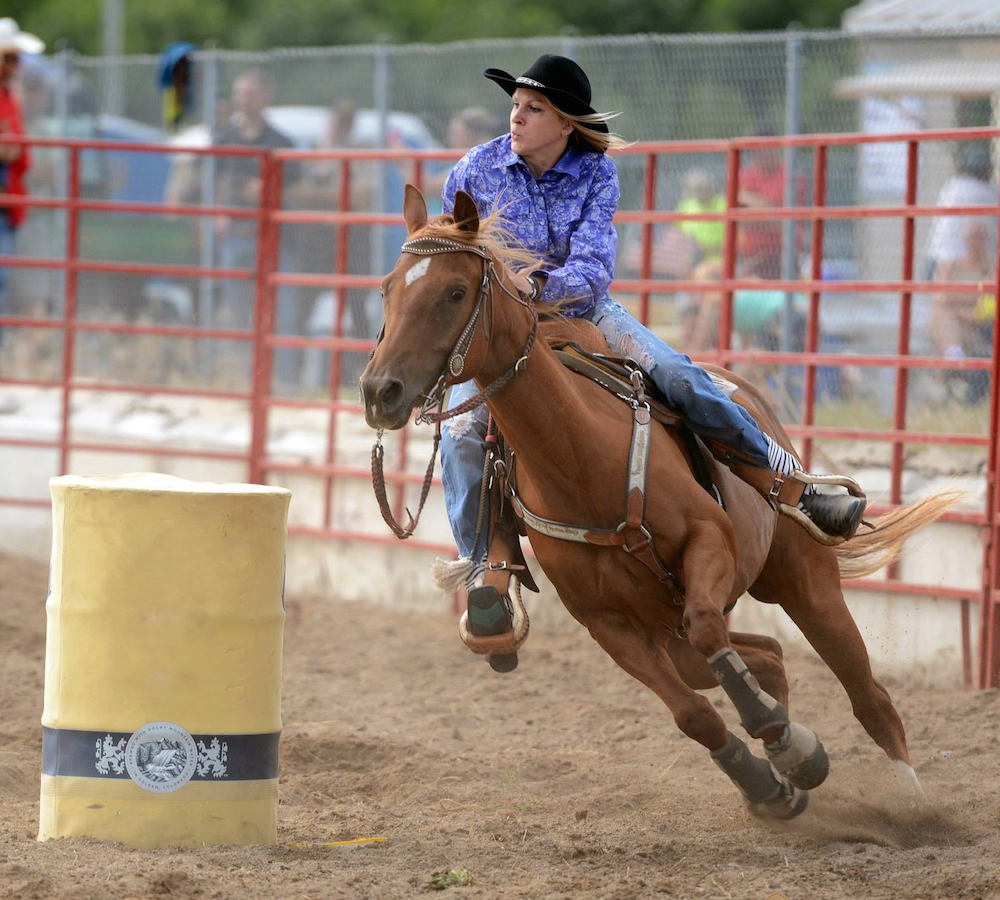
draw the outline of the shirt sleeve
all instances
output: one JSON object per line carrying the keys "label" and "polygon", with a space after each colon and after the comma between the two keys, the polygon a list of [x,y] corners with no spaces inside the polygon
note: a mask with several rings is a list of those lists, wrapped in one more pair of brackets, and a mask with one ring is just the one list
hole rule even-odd
{"label": "shirt sleeve", "polygon": [[[26,174],[30,167],[31,163],[31,151],[29,145],[21,144],[21,152],[15,160],[9,164],[12,171],[22,176]],[[25,135],[22,114],[19,106],[15,106],[13,112],[11,133],[18,135]]]}
{"label": "shirt sleeve", "polygon": [[458,190],[464,190],[475,198],[470,183],[471,151],[455,164],[448,176],[442,189],[442,210],[445,215],[453,215],[455,196]]}
{"label": "shirt sleeve", "polygon": [[618,205],[620,194],[617,171],[610,162],[595,178],[581,210],[581,215],[570,237],[570,252],[563,265],[544,273],[548,278],[540,299],[550,302],[572,300],[561,310],[567,315],[577,317],[588,313],[597,301],[608,296],[608,290],[614,275],[618,236],[612,221]]}
{"label": "shirt sleeve", "polygon": [[[227,127],[221,130],[213,132],[211,139],[211,146],[216,147],[226,147],[234,144],[233,136],[229,127]],[[215,172],[217,176],[228,176],[229,170],[232,164],[233,157],[225,155],[215,156]]]}
{"label": "shirt sleeve", "polygon": [[[300,161],[286,161],[281,164],[283,188],[286,188],[299,180],[302,176],[302,167]],[[297,149],[293,140],[282,132],[273,128],[273,133],[269,136],[273,149]]]}

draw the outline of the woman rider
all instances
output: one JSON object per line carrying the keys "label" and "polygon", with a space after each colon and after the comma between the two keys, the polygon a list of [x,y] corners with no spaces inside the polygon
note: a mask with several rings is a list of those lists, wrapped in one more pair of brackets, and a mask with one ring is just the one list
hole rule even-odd
{"label": "woman rider", "polygon": [[[614,351],[638,360],[691,431],[725,450],[724,463],[767,498],[779,477],[802,471],[796,459],[759,429],[752,417],[723,393],[703,370],[665,344],[609,298],[618,238],[612,220],[620,197],[616,167],[605,151],[626,143],[608,130],[609,114],[599,114],[590,106],[591,88],[587,76],[573,60],[544,54],[518,79],[499,69],[487,69],[484,74],[511,95],[510,133],[471,149],[453,169],[443,189],[443,211],[451,215],[459,188],[471,195],[483,217],[501,204],[505,226],[519,245],[546,261],[544,270],[516,277],[520,291],[544,302],[565,301],[561,312],[593,321]],[[441,448],[445,497],[450,523],[462,557],[471,561],[470,589],[480,581],[486,553],[485,538],[474,548],[485,450],[486,406],[446,422]],[[830,536],[851,537],[859,525],[865,509],[865,500],[844,494],[820,494],[807,487],[797,505],[821,531]],[[478,391],[474,380],[454,387],[448,404],[451,409]]]}

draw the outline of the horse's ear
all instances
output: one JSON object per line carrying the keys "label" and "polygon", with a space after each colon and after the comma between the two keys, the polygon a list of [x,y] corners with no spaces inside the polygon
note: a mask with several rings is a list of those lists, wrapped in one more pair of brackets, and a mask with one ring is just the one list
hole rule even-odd
{"label": "horse's ear", "polygon": [[462,190],[458,190],[455,197],[453,217],[456,225],[462,230],[474,234],[478,233],[480,221],[477,208],[475,202],[471,196]]}
{"label": "horse's ear", "polygon": [[403,216],[409,235],[410,235],[427,225],[428,215],[426,203],[422,194],[414,185],[406,183],[404,193]]}

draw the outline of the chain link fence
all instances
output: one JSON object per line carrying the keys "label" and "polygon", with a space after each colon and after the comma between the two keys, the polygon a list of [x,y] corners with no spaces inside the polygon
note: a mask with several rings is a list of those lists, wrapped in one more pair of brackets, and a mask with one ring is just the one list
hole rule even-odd
{"label": "chain link fence", "polygon": [[[475,109],[479,140],[506,130],[507,97],[480,73],[491,65],[519,74],[542,52],[574,57],[592,77],[596,108],[621,111],[614,128],[631,141],[688,140],[785,133],[887,132],[995,124],[1000,85],[1000,31],[895,31],[884,33],[810,32],[475,41],[443,45],[377,45],[249,53],[205,50],[196,53],[195,110],[176,135],[163,131],[163,101],[154,81],[156,57],[86,58],[66,53],[32,63],[23,75],[27,127],[34,135],[176,144],[175,154],[85,153],[81,173],[84,194],[107,200],[219,202],[216,163],[183,154],[184,146],[204,144],[231,119],[231,84],[247,68],[265,68],[275,81],[271,121],[299,146],[468,147],[471,136],[455,126],[456,113]],[[220,264],[225,240],[209,220],[84,212],[80,252],[88,258],[196,265]],[[187,280],[81,273],[79,315],[230,325],[216,285]],[[249,361],[238,348],[206,361],[178,340],[159,365],[150,367],[148,348],[94,336],[81,344],[83,374],[150,380],[250,382]],[[832,279],[899,279],[902,261],[901,219],[845,219],[825,225],[824,277]],[[902,205],[905,187],[905,146],[831,148],[826,192],[828,205]],[[897,345],[898,296],[829,294],[822,303],[822,350],[892,354]],[[987,426],[982,378],[922,373],[911,380],[915,408],[927,410],[928,428],[981,431]],[[858,414],[873,427],[889,424],[894,370],[842,370],[820,378],[819,421]],[[934,204],[959,180],[996,202],[993,148],[922,145],[918,203]],[[724,156],[692,153],[662,157],[657,174],[657,207],[670,210],[697,196],[706,205],[723,192]],[[713,234],[663,226],[654,233],[653,278],[718,278]],[[737,299],[737,340],[751,347],[801,349],[801,316],[789,317],[787,301],[763,293]],[[784,158],[746,161],[765,170],[771,206],[812,202],[812,152],[786,152]],[[317,225],[285,227],[283,271],[331,272],[335,228]],[[675,293],[654,296],[650,323],[669,340],[690,350],[712,335],[691,332],[704,296]],[[398,212],[406,173],[390,163],[355,167],[353,209]],[[333,292],[295,288],[278,300],[292,309],[283,327],[294,334],[328,335],[336,312]],[[400,230],[379,226],[351,230],[349,272],[381,275],[394,259]],[[336,167],[316,165],[285,179],[287,208],[336,209]],[[14,311],[61,313],[61,273],[21,269],[15,282]],[[966,347],[937,346],[934,333],[935,299],[915,297],[912,353],[990,353],[983,329],[969,326]],[[35,209],[19,239],[20,254],[58,258],[64,254],[62,213]],[[808,271],[809,226],[801,223],[782,230],[767,277],[800,278]],[[22,342],[6,342],[0,368],[59,365],[57,337],[25,331]],[[29,187],[38,196],[65,194],[65,158],[60,151],[38,149]],[[295,392],[326,391],[326,354],[306,352],[279,387]],[[370,337],[381,310],[372,292],[351,291],[347,332]],[[619,157],[623,210],[642,207],[642,158]],[[930,218],[918,221],[915,278],[931,277],[935,266]],[[621,226],[618,276],[637,275],[640,227]],[[770,379],[793,421],[802,407],[793,378]],[[438,190],[447,167],[427,171],[428,194]],[[349,118],[348,134],[331,128],[331,109]],[[360,367],[361,356],[343,366],[345,391]],[[980,268],[994,271],[995,235]],[[980,160],[976,172],[958,171],[966,157]],[[973,312],[982,297],[963,299]],[[766,312],[785,309],[780,323]],[[293,190],[299,175],[309,189]]]}

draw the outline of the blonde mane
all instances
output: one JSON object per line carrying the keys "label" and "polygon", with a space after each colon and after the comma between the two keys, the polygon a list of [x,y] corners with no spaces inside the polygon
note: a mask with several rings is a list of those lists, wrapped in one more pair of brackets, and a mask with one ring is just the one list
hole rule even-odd
{"label": "blonde mane", "polygon": [[452,216],[442,215],[432,219],[410,239],[420,237],[440,238],[472,246],[482,246],[500,264],[515,274],[543,269],[544,260],[516,245],[516,240],[503,225],[502,211],[495,211],[480,221],[478,232],[470,232],[460,227]]}
{"label": "blonde mane", "polygon": [[[431,219],[423,228],[411,235],[410,239],[421,237],[440,238],[471,246],[482,246],[494,259],[498,265],[515,274],[527,274],[546,269],[544,259],[518,246],[515,238],[503,225],[503,207],[480,219],[479,228],[475,233],[460,228],[452,216],[442,215]],[[562,316],[562,310],[581,298],[573,295],[554,302],[544,302],[546,316]]]}

